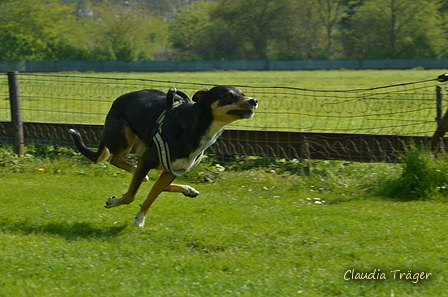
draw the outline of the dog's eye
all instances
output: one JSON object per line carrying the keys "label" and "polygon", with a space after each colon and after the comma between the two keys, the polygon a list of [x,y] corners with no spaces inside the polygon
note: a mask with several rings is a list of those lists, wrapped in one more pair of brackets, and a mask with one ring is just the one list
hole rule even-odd
{"label": "dog's eye", "polygon": [[230,103],[234,101],[235,101],[235,97],[234,94],[227,94],[224,99],[226,102]]}
{"label": "dog's eye", "polygon": [[220,106],[229,105],[233,103],[237,100],[234,95],[234,94],[229,93],[231,94],[227,94],[219,100],[220,102],[219,104]]}

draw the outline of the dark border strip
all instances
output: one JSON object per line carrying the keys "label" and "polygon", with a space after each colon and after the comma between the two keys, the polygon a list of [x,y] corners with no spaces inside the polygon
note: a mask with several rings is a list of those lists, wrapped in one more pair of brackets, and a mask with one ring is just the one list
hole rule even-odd
{"label": "dark border strip", "polygon": [[[207,153],[225,156],[256,156],[282,158],[289,158],[335,160],[340,160],[358,162],[398,162],[400,157],[410,145],[427,146],[431,140],[431,136],[418,136],[374,134],[324,133],[285,131],[275,131],[241,130],[227,129],[221,136],[215,144],[208,149]],[[75,147],[67,129],[74,128],[80,132],[87,146],[96,148],[100,142],[103,125],[93,125],[65,123],[55,123],[23,122],[25,144],[71,147]],[[0,142],[10,143],[12,138],[11,132],[13,128],[11,122],[0,121]],[[448,141],[444,140],[446,148]]]}

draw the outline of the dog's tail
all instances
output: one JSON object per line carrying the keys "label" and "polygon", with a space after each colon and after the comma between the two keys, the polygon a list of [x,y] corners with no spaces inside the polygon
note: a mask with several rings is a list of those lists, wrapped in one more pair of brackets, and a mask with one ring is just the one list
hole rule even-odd
{"label": "dog's tail", "polygon": [[87,148],[82,139],[81,135],[77,130],[73,129],[69,129],[69,132],[72,136],[74,140],[76,146],[80,153],[83,155],[92,162],[92,163],[97,164],[101,163],[107,160],[110,154],[108,149],[105,146],[102,141],[101,141],[99,146],[97,152],[94,151]]}

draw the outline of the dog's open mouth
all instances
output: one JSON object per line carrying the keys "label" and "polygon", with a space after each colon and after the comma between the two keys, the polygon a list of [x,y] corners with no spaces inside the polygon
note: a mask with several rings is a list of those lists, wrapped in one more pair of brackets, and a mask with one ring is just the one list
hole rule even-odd
{"label": "dog's open mouth", "polygon": [[242,118],[246,118],[249,119],[253,117],[254,113],[254,111],[250,109],[248,110],[232,110],[227,112],[227,114],[231,114],[239,116]]}

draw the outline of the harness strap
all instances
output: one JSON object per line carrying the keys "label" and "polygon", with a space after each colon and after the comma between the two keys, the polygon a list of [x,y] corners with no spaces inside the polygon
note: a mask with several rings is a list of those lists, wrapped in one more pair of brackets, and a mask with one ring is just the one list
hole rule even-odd
{"label": "harness strap", "polygon": [[153,136],[154,144],[155,142],[156,146],[160,162],[161,162],[163,168],[167,171],[173,173],[173,171],[171,167],[171,161],[169,147],[167,143],[163,140],[162,135],[162,128],[165,117],[166,111],[165,109],[159,117],[156,123],[157,123],[156,130]]}
{"label": "harness strap", "polygon": [[[157,121],[156,131],[155,131],[153,136],[153,140],[156,146],[159,159],[164,170],[169,172],[177,176],[173,171],[171,164],[170,152],[168,143],[163,140],[162,135],[162,130],[163,124],[165,117],[166,111],[163,111],[159,117]],[[194,167],[199,164],[203,157],[204,153],[205,152],[201,152],[190,166],[190,168]]]}
{"label": "harness strap", "polygon": [[[174,95],[177,94],[182,98],[187,101],[191,101],[189,97],[183,92],[173,87],[168,90],[167,96],[167,101],[166,108],[160,115],[156,122],[156,126],[153,133],[153,137],[152,137],[157,149],[159,159],[164,170],[174,174],[173,170],[171,166],[171,160],[169,147],[168,143],[163,140],[162,133],[162,129],[165,118],[166,112],[170,109],[174,107],[175,105],[182,104],[181,102],[174,103]],[[196,166],[202,158],[203,154],[202,152],[196,159],[193,166]]]}

